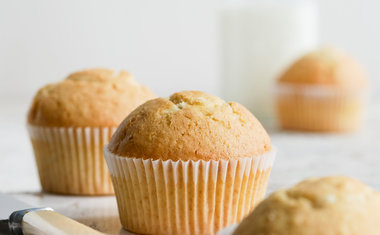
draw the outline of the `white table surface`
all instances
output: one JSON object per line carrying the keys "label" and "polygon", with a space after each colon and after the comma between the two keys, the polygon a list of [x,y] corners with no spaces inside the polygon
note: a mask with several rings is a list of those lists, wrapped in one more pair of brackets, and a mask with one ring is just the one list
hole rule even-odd
{"label": "white table surface", "polygon": [[[307,177],[342,174],[355,177],[380,191],[380,102],[375,100],[369,107],[364,127],[358,132],[350,134],[315,134],[288,132],[283,132],[273,129],[269,131],[273,144],[277,147],[278,152],[269,183],[268,192],[284,187],[290,186]],[[129,234],[122,229],[119,221],[116,202],[114,197],[76,197],[52,195],[41,193],[33,155],[25,127],[25,116],[29,103],[22,100],[18,102],[9,102],[1,99],[0,134],[0,192],[10,194],[34,206],[49,206],[61,213],[108,234]]]}

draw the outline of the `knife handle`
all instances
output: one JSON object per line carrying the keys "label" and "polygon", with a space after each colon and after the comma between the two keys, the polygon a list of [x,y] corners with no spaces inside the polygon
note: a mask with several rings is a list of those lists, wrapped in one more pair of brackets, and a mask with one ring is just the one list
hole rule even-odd
{"label": "knife handle", "polygon": [[62,215],[51,210],[31,210],[23,216],[21,224],[23,234],[26,235],[73,235],[71,234],[80,235],[103,235],[103,234],[95,230],[76,221]]}

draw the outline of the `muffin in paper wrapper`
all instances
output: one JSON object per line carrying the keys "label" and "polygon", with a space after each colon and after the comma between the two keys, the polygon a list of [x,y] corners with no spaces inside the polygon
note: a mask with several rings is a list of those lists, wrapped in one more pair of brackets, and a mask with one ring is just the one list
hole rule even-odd
{"label": "muffin in paper wrapper", "polygon": [[265,195],[268,180],[275,156],[275,149],[262,155],[245,158],[225,160],[214,160],[182,161],[145,159],[124,157],[113,154],[105,147],[104,152],[115,189],[121,223],[126,230],[137,233],[146,234],[214,234],[222,228],[240,221],[246,216]]}
{"label": "muffin in paper wrapper", "polygon": [[110,176],[104,157],[102,149],[108,142],[116,128],[76,127],[47,127],[28,125],[28,130],[33,148],[39,174],[41,184],[43,191],[53,193],[79,195],[108,195],[114,193]]}
{"label": "muffin in paper wrapper", "polygon": [[325,86],[297,85],[285,84],[281,84],[276,86],[276,107],[280,125],[283,129],[289,129],[310,131],[333,132],[342,132],[357,130],[361,124],[366,98],[364,90],[357,91]]}

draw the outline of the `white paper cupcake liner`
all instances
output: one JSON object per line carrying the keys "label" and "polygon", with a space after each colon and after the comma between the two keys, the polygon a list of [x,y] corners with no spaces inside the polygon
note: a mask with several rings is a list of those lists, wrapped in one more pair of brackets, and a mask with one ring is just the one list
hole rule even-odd
{"label": "white paper cupcake liner", "polygon": [[28,130],[33,147],[41,184],[43,190],[47,192],[64,194],[87,195],[100,195],[113,194],[113,188],[102,150],[108,142],[116,128],[105,128],[87,127],[81,128],[67,127],[44,127],[28,125]]}
{"label": "white paper cupcake liner", "polygon": [[236,223],[243,219],[265,195],[267,183],[275,155],[275,149],[263,155],[246,158],[226,160],[194,161],[185,161],[159,160],[131,158],[118,156],[112,153],[105,147],[104,152],[111,175],[115,190],[121,222],[124,228],[135,233],[150,234],[214,234],[223,227]]}
{"label": "white paper cupcake liner", "polygon": [[363,115],[363,110],[365,106],[366,97],[364,89],[352,90],[343,89],[325,86],[297,85],[282,84],[277,86],[276,92],[277,102],[276,107],[279,120],[282,127],[286,129],[291,129],[311,131],[349,131],[357,129],[360,125]]}

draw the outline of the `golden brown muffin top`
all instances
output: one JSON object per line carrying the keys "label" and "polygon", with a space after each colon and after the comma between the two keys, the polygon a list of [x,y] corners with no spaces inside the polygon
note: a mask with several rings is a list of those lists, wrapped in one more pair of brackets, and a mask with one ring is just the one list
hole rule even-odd
{"label": "golden brown muffin top", "polygon": [[266,131],[255,117],[245,108],[240,104],[232,102],[226,103],[220,98],[197,91],[184,91],[173,94],[169,99],[159,98],[149,101],[140,106],[134,111],[122,122],[109,143],[108,147],[111,152],[120,156],[149,159],[174,160],[212,160],[248,157],[263,154],[271,149],[271,141]]}
{"label": "golden brown muffin top", "polygon": [[362,68],[355,60],[339,50],[334,48],[323,48],[318,50],[308,53],[297,61],[286,70],[278,80],[279,83],[302,84],[327,85],[346,87],[352,88],[365,86],[367,83],[367,76]]}
{"label": "golden brown muffin top", "polygon": [[87,127],[115,127],[134,109],[139,105],[149,99],[155,98],[154,94],[147,88],[137,83],[131,75],[126,71],[117,72],[107,69],[91,69],[74,73],[70,75],[64,80],[54,84],[50,84],[40,89],[35,96],[31,107],[28,114],[28,123],[34,125],[42,126]]}
{"label": "golden brown muffin top", "polygon": [[375,235],[379,234],[380,213],[380,194],[362,183],[354,179],[342,176],[336,176],[334,177],[314,178],[306,180],[291,188],[275,192],[257,206],[255,210],[240,224],[234,234],[245,235],[332,235],[343,235],[347,234],[352,235]]}

